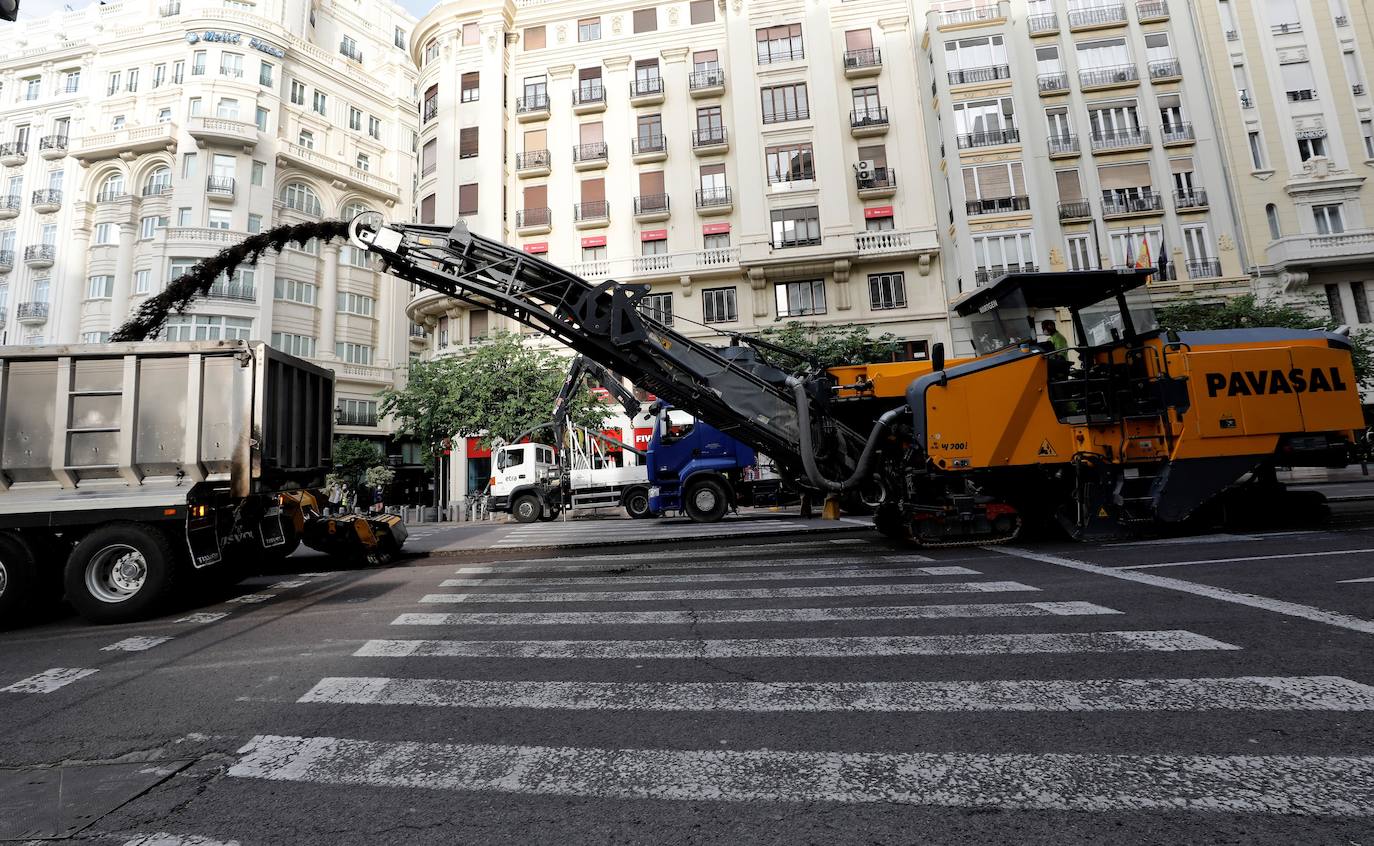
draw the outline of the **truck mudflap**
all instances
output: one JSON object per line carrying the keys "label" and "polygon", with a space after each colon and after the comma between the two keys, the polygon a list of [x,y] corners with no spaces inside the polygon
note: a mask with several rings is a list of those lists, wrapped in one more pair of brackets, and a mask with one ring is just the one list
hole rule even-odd
{"label": "truck mudflap", "polygon": [[306,521],[303,541],[307,546],[323,553],[373,565],[382,565],[390,562],[409,536],[402,519],[393,515],[373,516],[355,515],[334,516],[315,516]]}

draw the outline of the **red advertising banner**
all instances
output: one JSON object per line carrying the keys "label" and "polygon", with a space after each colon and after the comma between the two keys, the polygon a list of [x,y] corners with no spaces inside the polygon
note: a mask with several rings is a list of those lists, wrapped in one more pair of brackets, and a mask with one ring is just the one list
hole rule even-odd
{"label": "red advertising banner", "polygon": [[477,437],[467,437],[467,458],[488,458],[492,455],[490,448],[483,448],[481,445],[481,439]]}
{"label": "red advertising banner", "polygon": [[721,223],[704,224],[702,228],[702,233],[707,235],[727,233],[731,231],[731,225],[728,221]]}
{"label": "red advertising banner", "polygon": [[599,236],[586,236],[581,239],[581,247],[594,247],[605,246],[607,242],[606,236],[601,235]]}
{"label": "red advertising banner", "polygon": [[[611,438],[617,441],[623,441],[623,433],[617,429],[604,429],[601,433],[603,436]],[[602,442],[608,452],[619,452],[621,448],[618,446]]]}
{"label": "red advertising banner", "polygon": [[887,205],[888,206],[870,207],[864,209],[864,216],[866,219],[887,217],[893,216],[893,206]]}
{"label": "red advertising banner", "polygon": [[548,252],[548,242],[536,242],[527,244],[524,247],[524,251],[530,254],[544,254]]}
{"label": "red advertising banner", "polygon": [[646,230],[640,232],[640,241],[646,241],[665,240],[668,234],[666,229],[657,229],[655,230]]}
{"label": "red advertising banner", "polygon": [[634,429],[634,446],[639,449],[643,450],[648,448],[653,432],[652,427],[644,428],[637,428]]}

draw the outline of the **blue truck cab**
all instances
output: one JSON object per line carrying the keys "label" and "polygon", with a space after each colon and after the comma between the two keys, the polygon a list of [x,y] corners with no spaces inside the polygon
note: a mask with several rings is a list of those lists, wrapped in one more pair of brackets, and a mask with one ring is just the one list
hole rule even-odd
{"label": "blue truck cab", "polygon": [[681,411],[673,411],[663,407],[656,412],[654,430],[646,453],[651,510],[656,513],[682,512],[698,523],[719,521],[734,505],[755,503],[766,488],[776,495],[779,482],[761,480],[757,453],[750,447],[710,425]]}

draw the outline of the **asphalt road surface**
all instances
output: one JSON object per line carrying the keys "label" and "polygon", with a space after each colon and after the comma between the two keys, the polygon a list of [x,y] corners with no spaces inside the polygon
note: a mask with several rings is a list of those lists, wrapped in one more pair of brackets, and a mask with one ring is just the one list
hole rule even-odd
{"label": "asphalt road surface", "polygon": [[1354,519],[1329,530],[1224,534],[1094,546],[1047,542],[915,552],[890,546],[864,530],[790,537],[720,537],[668,545],[420,557],[388,569],[291,573],[251,580],[223,599],[142,624],[97,628],[66,617],[0,635],[0,841],[73,835],[82,842],[160,846],[233,844],[974,843],[1374,843],[1374,529]]}

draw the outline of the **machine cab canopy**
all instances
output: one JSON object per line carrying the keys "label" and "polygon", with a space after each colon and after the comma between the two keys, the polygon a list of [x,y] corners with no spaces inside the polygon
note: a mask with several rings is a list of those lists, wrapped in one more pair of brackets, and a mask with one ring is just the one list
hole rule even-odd
{"label": "machine cab canopy", "polygon": [[1141,269],[1097,270],[1056,273],[1017,273],[1004,275],[990,284],[961,295],[950,306],[957,316],[969,318],[973,344],[978,354],[985,355],[1010,346],[1035,342],[1038,329],[1037,316],[1065,308],[1070,312],[1081,346],[1101,346],[1157,329],[1157,325],[1148,295],[1143,289],[1150,277],[1157,272],[1154,268]]}

